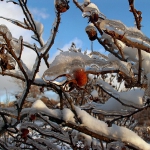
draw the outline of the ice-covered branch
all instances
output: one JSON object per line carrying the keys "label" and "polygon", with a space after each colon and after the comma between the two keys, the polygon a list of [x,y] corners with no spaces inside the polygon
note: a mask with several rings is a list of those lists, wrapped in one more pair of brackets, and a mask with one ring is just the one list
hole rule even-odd
{"label": "ice-covered branch", "polygon": [[99,28],[104,32],[112,37],[121,41],[127,45],[129,47],[133,47],[139,49],[140,49],[149,53],[150,53],[150,39],[143,34],[142,32],[135,28],[127,28],[122,22],[118,21],[105,19],[106,20],[104,20],[100,23]]}
{"label": "ice-covered branch", "polygon": [[59,11],[57,14],[56,12],[56,18],[53,24],[53,28],[51,29],[51,33],[49,38],[45,44],[46,45],[42,45],[44,46],[40,49],[39,48],[39,52],[43,53],[42,54],[42,57],[46,55],[52,46],[54,42],[56,35],[58,31],[59,26],[61,18],[60,15]]}
{"label": "ice-covered branch", "polygon": [[17,20],[11,19],[12,18],[7,18],[0,16],[0,18],[4,19],[16,25],[25,29],[32,30],[33,30],[33,28],[26,24],[24,24],[24,23]]}
{"label": "ice-covered branch", "polygon": [[22,96],[20,100],[19,99],[19,103],[20,109],[17,111],[21,111],[23,103],[29,91],[29,89],[31,84],[28,76],[29,76],[30,73],[28,69],[24,63],[23,64],[22,60],[19,60],[13,49],[13,46],[15,45],[13,45],[11,32],[6,28],[8,27],[3,26],[5,27],[1,27],[5,29],[5,30],[0,31],[1,36],[2,35],[5,40],[7,45],[6,46],[7,51],[8,51],[15,60],[17,63],[19,67],[19,68],[23,75],[25,79],[26,83],[26,87]]}
{"label": "ice-covered branch", "polygon": [[[27,47],[33,50],[35,50],[35,46],[30,44],[31,43],[25,42],[27,41],[22,41],[22,44]],[[19,40],[13,37],[13,41],[17,43],[19,42]]]}
{"label": "ice-covered branch", "polygon": [[134,0],[128,0],[130,8],[130,12],[132,12],[134,16],[136,23],[137,28],[140,30],[141,28],[142,15],[141,17],[142,12],[135,9],[134,6]]}
{"label": "ice-covered branch", "polygon": [[66,143],[69,143],[70,145],[70,140],[69,139],[68,134],[64,134],[66,135],[52,131],[51,130],[50,128],[49,130],[41,128],[37,125],[33,123],[22,123],[21,126],[22,129],[26,128],[24,129],[31,128],[33,130],[37,131],[39,133],[44,136],[52,137],[60,140]]}
{"label": "ice-covered branch", "polygon": [[8,76],[19,79],[23,81],[25,81],[24,77],[22,75],[21,76],[19,72],[15,72],[10,70],[11,71],[0,72],[0,74],[6,76],[4,75]]}

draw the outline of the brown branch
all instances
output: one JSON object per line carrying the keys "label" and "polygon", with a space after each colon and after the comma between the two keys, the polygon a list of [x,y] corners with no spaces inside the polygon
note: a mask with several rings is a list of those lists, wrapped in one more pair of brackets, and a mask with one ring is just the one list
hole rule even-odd
{"label": "brown branch", "polygon": [[[134,6],[134,0],[128,0],[130,7],[130,12],[132,12],[134,16],[136,23],[137,29],[139,29],[140,31],[141,27],[142,15],[141,17],[142,12],[135,9]],[[142,58],[141,51],[142,50],[138,49],[138,55],[139,61],[138,76],[138,82],[140,85],[141,81],[141,76],[142,68],[141,70],[142,66]]]}
{"label": "brown branch", "polygon": [[28,76],[22,65],[21,61],[19,60],[18,59],[16,55],[13,50],[13,48],[10,43],[10,41],[6,36],[4,33],[0,32],[5,40],[7,44],[8,51],[16,61],[25,78],[27,80],[28,80]]}
{"label": "brown branch", "polygon": [[[105,137],[107,136],[104,136],[92,131],[87,127],[79,125],[69,122],[68,122],[66,123],[65,124],[65,125],[78,131],[88,135],[95,138],[101,140],[99,141],[103,141],[109,143],[115,141],[116,139]],[[133,149],[135,150],[139,150],[137,149],[131,145],[131,147],[129,143],[129,146],[128,144],[125,146],[130,147]]]}
{"label": "brown branch", "polygon": [[[64,142],[70,144],[70,139],[65,138],[61,138],[61,137],[65,137],[65,135],[60,133],[54,132],[56,131],[50,131],[50,129],[48,133],[47,131],[48,131],[46,128],[45,132],[43,128],[42,129],[37,125],[33,123],[29,123],[25,124],[27,123],[22,123],[22,126],[27,128],[31,128],[31,129],[36,131],[41,134],[41,135],[55,138]],[[69,135],[68,136],[69,138]]]}
{"label": "brown branch", "polygon": [[138,49],[138,55],[139,61],[138,74],[138,83],[140,84],[141,83],[141,79],[142,67],[142,58],[141,51],[142,50]]}
{"label": "brown branch", "polygon": [[[35,46],[28,43],[29,42],[22,41],[23,46],[28,47],[30,49],[34,50],[35,52]],[[18,39],[13,37],[13,41],[18,42]],[[1,44],[0,46],[1,48]]]}
{"label": "brown branch", "polygon": [[136,23],[137,28],[140,30],[141,29],[141,25],[142,17],[141,16],[142,12],[135,9],[134,6],[134,0],[128,0],[130,7],[130,12],[132,12],[134,16]]}
{"label": "brown branch", "polygon": [[0,147],[1,147],[6,150],[10,150],[10,149],[6,144],[5,142],[4,144],[4,142],[0,140]]}
{"label": "brown branch", "polygon": [[132,47],[133,49],[133,47],[139,49],[140,49],[147,52],[148,53],[150,53],[150,48],[143,44],[144,43],[139,43],[128,39],[128,37],[124,36],[120,38],[120,35],[117,33],[113,31],[111,31],[105,30],[104,32],[112,37],[114,37],[114,38],[119,40],[126,44],[128,47]]}
{"label": "brown branch", "polygon": [[[69,104],[71,109],[75,116],[76,120],[80,123],[82,123],[80,117],[79,119],[76,111],[75,112],[75,107],[72,101],[64,91],[63,93],[64,95]],[[63,89],[62,90],[63,92]]]}
{"label": "brown branch", "polygon": [[21,39],[21,48],[18,59],[20,60],[22,54],[23,48],[23,39]]}
{"label": "brown branch", "polygon": [[83,12],[83,8],[81,7],[77,1],[78,0],[73,0],[74,4]]}

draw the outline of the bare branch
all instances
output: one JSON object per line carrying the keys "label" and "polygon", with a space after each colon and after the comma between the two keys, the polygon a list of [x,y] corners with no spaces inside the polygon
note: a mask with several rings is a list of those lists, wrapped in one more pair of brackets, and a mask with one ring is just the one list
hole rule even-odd
{"label": "bare branch", "polygon": [[[142,12],[135,9],[134,6],[134,0],[128,0],[129,2],[130,8],[130,12],[132,12],[134,16],[136,23],[137,28],[140,30],[141,28],[142,15],[141,17]],[[142,65],[142,58],[141,51],[142,50],[138,49],[139,64],[139,66],[138,71],[139,69],[138,73],[139,71],[138,76],[138,83],[141,83],[141,79]]]}

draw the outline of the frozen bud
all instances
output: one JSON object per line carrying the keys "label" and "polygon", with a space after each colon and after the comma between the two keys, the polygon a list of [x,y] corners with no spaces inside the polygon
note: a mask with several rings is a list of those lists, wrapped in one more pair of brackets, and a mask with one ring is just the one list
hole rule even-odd
{"label": "frozen bud", "polygon": [[92,21],[97,22],[99,18],[99,13],[96,9],[92,11],[91,12],[90,21]]}
{"label": "frozen bud", "polygon": [[91,21],[97,22],[99,17],[100,12],[98,8],[94,3],[91,3],[85,7],[84,10],[83,14],[81,15],[84,17],[89,17],[91,22],[93,22]]}
{"label": "frozen bud", "polygon": [[96,29],[93,24],[89,24],[85,29],[86,33],[87,33],[90,40],[92,41],[96,39],[97,37],[97,33]]}
{"label": "frozen bud", "polygon": [[65,0],[54,0],[55,7],[57,11],[61,13],[66,12],[69,8],[69,4],[68,6],[69,1]]}
{"label": "frozen bud", "polygon": [[25,128],[24,128],[22,129],[21,130],[21,134],[22,132],[21,136],[26,142],[27,139],[27,135],[29,134],[29,130]]}
{"label": "frozen bud", "polygon": [[30,116],[30,120],[33,121],[36,119],[36,115],[35,114],[31,114]]}

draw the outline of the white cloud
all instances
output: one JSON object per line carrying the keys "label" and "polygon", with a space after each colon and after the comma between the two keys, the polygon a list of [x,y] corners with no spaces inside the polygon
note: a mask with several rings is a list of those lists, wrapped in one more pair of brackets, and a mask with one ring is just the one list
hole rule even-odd
{"label": "white cloud", "polygon": [[[4,17],[9,18],[15,19],[23,22],[24,15],[21,9],[18,5],[13,5],[15,4],[2,2],[0,4],[0,8],[1,12],[0,15]],[[33,36],[33,32],[28,30],[23,29],[3,19],[0,19],[0,24],[5,24],[11,32],[13,37],[18,38],[22,35],[23,36],[23,40],[33,44],[35,42],[31,37],[32,34]],[[0,97],[1,99],[5,99],[6,91],[6,89],[9,95],[15,91],[19,90],[17,86],[17,85],[12,82],[12,78],[11,77],[1,76],[0,74]],[[30,69],[32,68],[35,58],[35,52],[32,50],[25,48],[24,48],[22,57],[21,58],[23,61],[29,68]],[[45,64],[43,63],[42,62],[41,67]],[[44,13],[43,16],[44,18]]]}
{"label": "white cloud", "polygon": [[[79,39],[76,37],[70,41],[61,48],[57,47],[60,49],[64,51],[67,51],[70,47],[73,41],[73,43],[75,43],[77,48],[82,48],[83,42]],[[59,49],[56,53],[52,54],[52,57],[50,57],[49,61],[52,62],[56,56],[60,53]]]}
{"label": "white cloud", "polygon": [[30,10],[34,17],[38,19],[38,20],[42,19],[46,19],[50,16],[48,15],[50,14],[46,13],[46,9],[42,8],[41,9],[37,8],[39,9],[35,8],[30,8]]}
{"label": "white cloud", "polygon": [[62,51],[67,51],[68,49],[68,47],[69,49],[73,41],[73,43],[75,43],[77,48],[82,48],[83,43],[82,42],[81,40],[76,37],[68,43],[66,44],[61,48],[60,49],[64,50]]}

